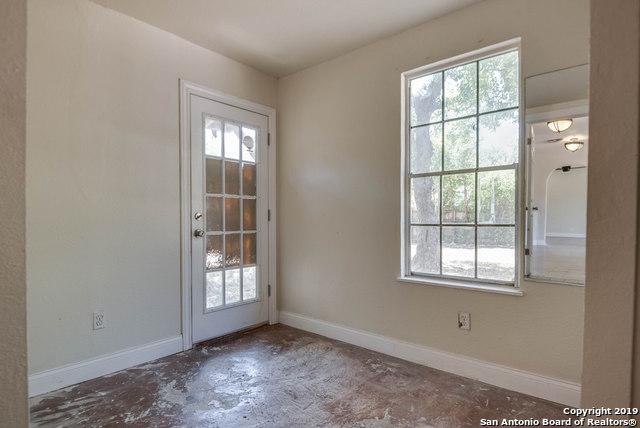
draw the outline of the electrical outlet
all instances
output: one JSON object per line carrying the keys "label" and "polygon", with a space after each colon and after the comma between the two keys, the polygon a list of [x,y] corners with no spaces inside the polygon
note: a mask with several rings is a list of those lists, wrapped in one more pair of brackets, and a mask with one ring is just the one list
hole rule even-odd
{"label": "electrical outlet", "polygon": [[470,330],[470,313],[464,312],[459,312],[458,315],[458,328],[464,330]]}
{"label": "electrical outlet", "polygon": [[94,311],[93,316],[93,330],[96,330],[103,329],[105,326],[104,312],[101,310],[97,311]]}

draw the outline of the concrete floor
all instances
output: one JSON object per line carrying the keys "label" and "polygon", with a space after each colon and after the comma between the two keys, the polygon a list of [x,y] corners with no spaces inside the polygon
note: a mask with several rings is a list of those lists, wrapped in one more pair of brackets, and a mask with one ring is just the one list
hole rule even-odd
{"label": "concrete floor", "polygon": [[188,351],[34,398],[30,401],[32,426],[115,426],[119,425],[167,427],[171,426],[270,427],[314,426],[349,427],[477,427],[481,418],[563,418],[562,406],[412,363],[281,325],[260,328],[222,340],[207,343]]}
{"label": "concrete floor", "polygon": [[531,254],[531,264],[530,268],[531,276],[542,279],[547,279],[574,284],[585,284],[586,238],[564,238],[546,237],[546,245],[534,245]]}

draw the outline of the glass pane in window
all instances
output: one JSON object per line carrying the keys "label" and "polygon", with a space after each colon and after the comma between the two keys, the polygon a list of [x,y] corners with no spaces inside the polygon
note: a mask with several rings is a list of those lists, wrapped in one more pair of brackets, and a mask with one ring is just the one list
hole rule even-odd
{"label": "glass pane in window", "polygon": [[236,231],[240,230],[240,200],[236,198],[225,198],[225,231]]}
{"label": "glass pane in window", "polygon": [[205,119],[205,154],[211,156],[222,156],[222,132],[221,121],[217,119],[207,116]]}
{"label": "glass pane in window", "polygon": [[436,176],[430,176],[428,177],[419,177],[411,179],[411,195],[410,199],[411,213],[411,223],[431,224],[435,224],[439,223],[440,211],[439,199],[440,189],[440,177]]}
{"label": "glass pane in window", "polygon": [[223,204],[223,199],[220,197],[206,197],[206,221],[207,231],[222,231],[223,225],[223,212],[222,208]]}
{"label": "glass pane in window", "polygon": [[440,121],[442,118],[442,74],[440,72],[411,80],[410,121],[412,126]]}
{"label": "glass pane in window", "polygon": [[240,269],[233,269],[225,271],[225,304],[231,304],[236,303],[240,301]]}
{"label": "glass pane in window", "polygon": [[448,227],[444,226],[442,232],[442,269],[444,275],[467,277],[474,277],[475,273],[475,227]]}
{"label": "glass pane in window", "polygon": [[506,165],[514,164],[518,162],[519,120],[519,114],[517,109],[483,115],[479,118],[480,123],[479,138],[479,161],[480,167]]}
{"label": "glass pane in window", "polygon": [[446,122],[445,121],[444,132],[444,171],[474,168],[476,167],[476,117]]}
{"label": "glass pane in window", "polygon": [[212,159],[206,158],[206,193],[221,194],[222,192],[222,159]]}
{"label": "glass pane in window", "polygon": [[226,234],[225,237],[225,266],[229,267],[240,266],[240,234]]}
{"label": "glass pane in window", "polygon": [[445,99],[445,119],[450,119],[475,114],[477,106],[477,87],[476,62],[463,65],[444,71],[444,77]]}
{"label": "glass pane in window", "polygon": [[225,158],[230,159],[239,160],[240,156],[240,130],[239,126],[227,123],[225,123],[224,148],[224,154]]}
{"label": "glass pane in window", "polygon": [[503,170],[499,171],[478,172],[478,223],[493,224],[515,224],[515,170]]}
{"label": "glass pane in window", "polygon": [[223,271],[218,271],[214,272],[206,272],[206,294],[205,298],[206,304],[206,309],[210,309],[222,306],[223,302]]}
{"label": "glass pane in window", "polygon": [[218,269],[223,267],[223,235],[206,235],[206,255],[205,266],[207,270]]}
{"label": "glass pane in window", "polygon": [[225,163],[225,194],[238,195],[240,192],[240,183],[239,166],[239,162],[227,161]]}
{"label": "glass pane in window", "polygon": [[474,173],[459,174],[445,175],[442,178],[442,209],[443,223],[475,223],[475,177]]}
{"label": "glass pane in window", "polygon": [[410,153],[411,173],[421,173],[441,171],[442,155],[442,124],[436,124],[412,128],[410,136]]}
{"label": "glass pane in window", "polygon": [[257,133],[255,129],[247,127],[242,127],[242,160],[245,162],[255,162],[255,156],[257,144]]}
{"label": "glass pane in window", "polygon": [[256,196],[256,164],[251,164],[243,163],[242,169],[243,183],[243,194],[249,196]]}
{"label": "glass pane in window", "polygon": [[257,267],[253,266],[254,267],[249,267],[243,268],[243,300],[249,300],[257,298],[257,280],[256,275],[257,271]]}
{"label": "glass pane in window", "polygon": [[410,251],[410,268],[411,272],[431,274],[440,274],[440,228],[437,226],[411,226]]}
{"label": "glass pane in window", "polygon": [[515,227],[478,227],[478,278],[497,280],[513,281],[515,277]]}
{"label": "glass pane in window", "polygon": [[479,98],[480,112],[485,112],[519,106],[519,96],[518,83],[519,79],[518,62],[518,52],[514,51],[508,53],[485,59],[479,62]]}
{"label": "glass pane in window", "polygon": [[248,233],[243,235],[243,264],[248,265],[257,263],[256,250],[256,233]]}

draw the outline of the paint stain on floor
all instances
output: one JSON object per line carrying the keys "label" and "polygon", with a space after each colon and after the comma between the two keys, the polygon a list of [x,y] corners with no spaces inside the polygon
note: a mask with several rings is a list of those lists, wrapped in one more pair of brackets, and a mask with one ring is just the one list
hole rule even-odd
{"label": "paint stain on floor", "polygon": [[298,427],[317,426],[340,427],[430,427],[439,428],[479,426],[481,418],[564,418],[561,405],[513,392],[281,325],[263,327],[222,340],[205,343],[193,349],[31,399],[31,426],[56,427],[130,426],[149,427]]}

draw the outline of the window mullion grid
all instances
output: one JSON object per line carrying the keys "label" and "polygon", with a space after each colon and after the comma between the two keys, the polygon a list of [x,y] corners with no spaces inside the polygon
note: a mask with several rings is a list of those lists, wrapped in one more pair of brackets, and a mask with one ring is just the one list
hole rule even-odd
{"label": "window mullion grid", "polygon": [[[473,227],[475,223],[446,223],[410,223],[411,226],[426,227],[437,227],[441,226],[448,227]],[[475,225],[479,228],[500,227],[513,227],[516,225],[513,223],[484,223]],[[215,235],[216,233],[212,231],[211,235]]]}
{"label": "window mullion grid", "polygon": [[240,281],[239,302],[243,302],[243,283],[244,241],[244,202],[243,193],[244,193],[242,176],[243,166],[243,149],[244,127],[239,123],[240,132],[239,159],[239,183],[240,191],[239,189],[240,203],[240,237],[239,241],[240,249],[239,274]]}
{"label": "window mullion grid", "polygon": [[[520,108],[520,104],[513,106],[480,113],[479,106],[479,60],[476,60],[476,113],[472,115],[445,120],[445,82],[444,73],[447,69],[439,71],[442,81],[442,98],[441,102],[442,116],[440,121],[411,126],[409,124],[409,129],[440,124],[442,125],[441,140],[441,171],[422,173],[408,173],[410,186],[413,178],[438,176],[440,182],[439,197],[439,208],[440,216],[438,223],[411,223],[409,213],[407,217],[409,226],[426,226],[439,227],[440,243],[440,264],[439,268],[440,276],[445,278],[450,277],[443,274],[443,256],[442,252],[443,244],[443,227],[452,226],[465,226],[474,228],[474,280],[492,283],[500,281],[478,279],[478,231],[480,227],[508,227],[517,228],[517,218],[515,223],[493,224],[479,224],[478,196],[479,192],[478,185],[480,172],[511,170],[516,170],[516,181],[518,176],[519,162],[509,165],[501,165],[480,167],[479,160],[479,122],[481,116]],[[476,121],[476,163],[475,167],[463,170],[445,171],[444,166],[445,145],[444,140],[444,126],[446,122],[474,117]],[[443,175],[474,173],[474,202],[475,214],[474,223],[462,224],[443,222]],[[515,202],[517,211],[518,198],[516,194]],[[500,53],[493,56],[504,54]]]}
{"label": "window mullion grid", "polygon": [[456,175],[470,173],[480,172],[499,171],[515,169],[517,168],[517,164],[510,164],[508,165],[486,166],[487,167],[472,168],[457,170],[443,171],[420,173],[409,173],[410,178],[415,178],[432,176],[449,175]]}
{"label": "window mullion grid", "polygon": [[207,312],[207,271],[208,273],[207,264],[207,243],[209,238],[207,234],[207,203],[208,199],[207,192],[207,182],[206,178],[207,170],[206,141],[206,115],[202,114],[202,127],[203,131],[202,140],[202,167],[201,174],[204,190],[202,198],[202,205],[203,219],[205,235],[203,238],[203,245],[204,259],[202,277],[203,281],[202,285],[204,298],[202,303],[203,312]]}
{"label": "window mullion grid", "polygon": [[226,228],[226,164],[225,148],[226,140],[225,132],[226,122],[221,120],[221,130],[222,172],[222,187],[223,199],[222,214],[223,220],[222,229],[223,233],[222,252],[222,307],[226,307],[226,241],[227,237]]}
{"label": "window mullion grid", "polygon": [[439,121],[433,122],[424,123],[415,125],[409,125],[409,129],[412,130],[418,128],[435,125],[437,124],[444,123],[466,119],[474,118],[476,116],[483,116],[517,109],[520,107],[517,105],[515,106],[511,106],[493,110],[486,111],[481,113],[471,114],[465,116],[455,117],[447,119],[443,119]]}
{"label": "window mullion grid", "polygon": [[476,62],[476,130],[476,171],[474,175],[475,182],[474,186],[474,211],[475,215],[474,230],[474,278],[478,279],[478,202],[478,178],[479,158],[479,62]]}
{"label": "window mullion grid", "polygon": [[[443,276],[443,245],[442,241],[443,235],[443,229],[442,225],[443,221],[443,201],[442,197],[443,191],[443,175],[440,173],[439,182],[439,244],[440,248],[439,255],[439,274]],[[444,134],[445,104],[445,85],[444,70],[440,72],[442,81],[441,115],[442,124],[441,127],[441,164],[440,171],[444,172],[444,155],[445,151]]]}

